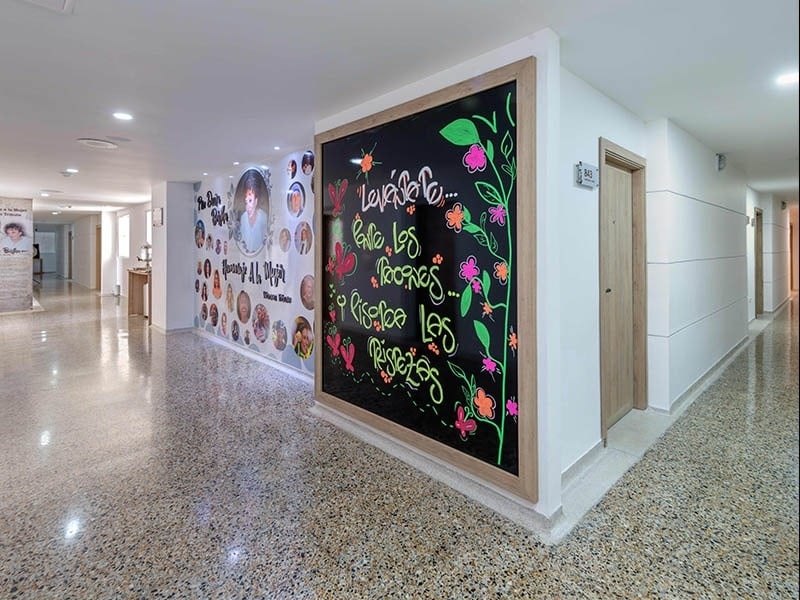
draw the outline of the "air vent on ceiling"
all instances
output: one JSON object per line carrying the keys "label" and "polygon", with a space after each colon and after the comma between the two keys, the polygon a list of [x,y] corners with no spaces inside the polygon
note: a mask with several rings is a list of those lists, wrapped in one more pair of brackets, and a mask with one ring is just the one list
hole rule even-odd
{"label": "air vent on ceiling", "polygon": [[52,11],[67,15],[71,15],[73,13],[76,0],[23,0],[29,3]]}
{"label": "air vent on ceiling", "polygon": [[115,149],[119,147],[116,143],[107,140],[91,138],[78,138],[76,141],[81,144],[90,147],[100,149]]}

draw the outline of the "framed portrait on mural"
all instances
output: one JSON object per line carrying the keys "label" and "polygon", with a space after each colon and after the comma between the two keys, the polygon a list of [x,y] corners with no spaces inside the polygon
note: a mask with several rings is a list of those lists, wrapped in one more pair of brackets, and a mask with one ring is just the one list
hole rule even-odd
{"label": "framed portrait on mural", "polygon": [[316,211],[321,215],[317,246],[317,299],[321,352],[317,353],[316,395],[318,402],[533,502],[537,500],[536,399],[534,125],[535,119],[535,59],[530,58],[316,136],[318,194]]}

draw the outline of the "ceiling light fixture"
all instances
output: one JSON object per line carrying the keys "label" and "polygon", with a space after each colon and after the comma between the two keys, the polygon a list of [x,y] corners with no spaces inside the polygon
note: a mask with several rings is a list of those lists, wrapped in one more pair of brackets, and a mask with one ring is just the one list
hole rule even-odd
{"label": "ceiling light fixture", "polygon": [[67,173],[72,174],[76,174],[80,171],[76,168],[66,168],[65,171]]}
{"label": "ceiling light fixture", "polygon": [[799,79],[798,72],[794,71],[795,72],[787,73],[783,74],[776,78],[776,83],[779,85],[786,86],[798,83]]}
{"label": "ceiling light fixture", "polygon": [[133,117],[130,113],[122,112],[114,112],[113,115],[116,119],[125,121],[129,121],[133,119]]}
{"label": "ceiling light fixture", "polygon": [[233,164],[235,166],[237,166],[241,163],[238,161],[234,161]]}
{"label": "ceiling light fixture", "polygon": [[208,172],[203,172],[203,176],[208,176]]}
{"label": "ceiling light fixture", "polygon": [[279,149],[280,151],[280,146],[276,146],[278,145],[274,146],[274,150],[278,151]]}
{"label": "ceiling light fixture", "polygon": [[78,138],[76,141],[81,144],[92,148],[101,149],[117,149],[119,146],[115,143],[107,140],[92,138]]}
{"label": "ceiling light fixture", "polygon": [[39,194],[43,197],[49,197],[50,195],[50,194],[46,192],[42,192]]}
{"label": "ceiling light fixture", "polygon": [[52,211],[51,214],[56,215],[62,214],[61,213],[61,211]]}

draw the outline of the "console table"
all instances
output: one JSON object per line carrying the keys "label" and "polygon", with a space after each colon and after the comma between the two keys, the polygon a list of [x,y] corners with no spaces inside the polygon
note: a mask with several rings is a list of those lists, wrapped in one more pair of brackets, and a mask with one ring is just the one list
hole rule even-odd
{"label": "console table", "polygon": [[[142,315],[148,318],[148,324],[153,320],[149,318],[152,309],[152,296],[151,273],[150,269],[128,269],[128,315]],[[145,309],[144,286],[147,285],[147,306],[148,314],[145,316]]]}

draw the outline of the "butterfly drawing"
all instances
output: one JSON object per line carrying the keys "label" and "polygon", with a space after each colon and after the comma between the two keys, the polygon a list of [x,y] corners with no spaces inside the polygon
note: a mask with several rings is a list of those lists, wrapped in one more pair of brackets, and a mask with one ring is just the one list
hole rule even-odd
{"label": "butterfly drawing", "polygon": [[336,332],[335,336],[327,335],[326,340],[330,347],[332,351],[332,355],[335,357],[339,355],[340,347],[341,337],[340,333]]}
{"label": "butterfly drawing", "polygon": [[456,413],[456,420],[454,424],[459,433],[462,440],[466,440],[469,434],[473,433],[477,428],[477,424],[475,420],[470,418],[465,418],[466,414],[464,408],[458,405]]}
{"label": "butterfly drawing", "polygon": [[333,209],[332,216],[337,217],[342,214],[344,207],[344,196],[349,183],[347,179],[342,180],[337,180],[335,186],[333,183],[329,183],[328,190],[330,196],[333,203]]}
{"label": "butterfly drawing", "polygon": [[345,364],[345,368],[350,372],[354,372],[354,367],[353,363],[355,352],[355,346],[352,344],[346,345],[348,346],[342,345],[340,347],[340,352]]}
{"label": "butterfly drawing", "polygon": [[345,276],[350,274],[356,269],[356,257],[354,253],[349,251],[341,242],[336,242],[335,247],[335,260],[333,264],[333,269],[336,276],[339,280],[343,280]]}

